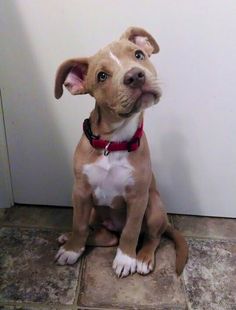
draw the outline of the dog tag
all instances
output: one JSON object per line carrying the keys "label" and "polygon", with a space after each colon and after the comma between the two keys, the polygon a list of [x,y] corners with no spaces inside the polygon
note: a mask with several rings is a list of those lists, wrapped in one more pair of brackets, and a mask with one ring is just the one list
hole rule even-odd
{"label": "dog tag", "polygon": [[108,149],[111,143],[110,141],[106,146],[104,150],[104,156],[108,156],[110,152]]}

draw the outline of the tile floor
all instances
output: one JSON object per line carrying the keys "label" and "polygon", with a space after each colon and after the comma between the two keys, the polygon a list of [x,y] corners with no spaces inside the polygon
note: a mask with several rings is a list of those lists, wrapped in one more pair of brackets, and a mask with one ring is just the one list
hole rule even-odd
{"label": "tile floor", "polygon": [[0,310],[8,310],[19,309],[29,310],[92,309],[140,309],[144,310],[173,309],[226,310],[236,309],[236,220],[201,217],[170,215],[173,224],[184,233],[188,241],[190,248],[189,260],[182,276],[177,278],[174,271],[175,261],[175,252],[172,242],[164,238],[156,254],[156,267],[153,273],[144,277],[136,274],[124,279],[117,279],[111,269],[112,262],[115,252],[115,248],[101,248],[89,249],[83,259],[73,266],[57,266],[53,260],[58,247],[56,239],[60,232],[70,230],[72,215],[72,208],[59,208],[24,206],[17,206],[10,209],[0,209]]}

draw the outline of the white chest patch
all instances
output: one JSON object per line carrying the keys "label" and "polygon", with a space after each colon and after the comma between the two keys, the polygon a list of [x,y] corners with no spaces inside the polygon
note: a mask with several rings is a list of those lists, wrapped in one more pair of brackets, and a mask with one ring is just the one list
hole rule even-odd
{"label": "white chest patch", "polygon": [[90,185],[92,186],[93,192],[98,202],[98,205],[111,206],[113,198],[117,196],[125,196],[125,187],[129,185],[133,185],[134,183],[132,172],[134,168],[131,166],[127,159],[128,154],[123,152],[113,153],[111,153],[107,156],[102,155],[95,163],[89,164],[84,165],[83,170],[83,174],[87,175]]}

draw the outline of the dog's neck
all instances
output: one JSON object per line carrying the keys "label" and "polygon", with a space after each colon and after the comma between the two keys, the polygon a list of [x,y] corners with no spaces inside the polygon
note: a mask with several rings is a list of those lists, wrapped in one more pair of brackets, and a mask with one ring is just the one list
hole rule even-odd
{"label": "dog's neck", "polygon": [[123,120],[120,122],[113,125],[115,129],[110,140],[117,142],[122,141],[129,141],[134,135],[137,129],[140,125],[140,113],[136,113],[132,118],[127,120]]}
{"label": "dog's neck", "polygon": [[141,125],[143,118],[143,112],[137,113],[131,117],[127,119],[121,120],[116,120],[108,113],[102,113],[98,107],[95,107],[90,116],[91,122],[92,131],[95,135],[99,135],[103,139],[116,142],[129,141],[134,135],[137,129]]}

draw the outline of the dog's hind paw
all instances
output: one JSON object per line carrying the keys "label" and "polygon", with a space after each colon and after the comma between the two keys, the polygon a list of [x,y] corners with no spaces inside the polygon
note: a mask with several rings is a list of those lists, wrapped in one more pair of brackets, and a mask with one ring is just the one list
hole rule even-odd
{"label": "dog's hind paw", "polygon": [[84,248],[81,248],[78,252],[67,250],[62,246],[57,253],[55,257],[55,261],[60,265],[64,265],[68,264],[71,265],[75,263],[82,254],[84,252]]}
{"label": "dog's hind paw", "polygon": [[136,272],[136,258],[128,256],[128,255],[124,253],[123,253],[118,247],[116,256],[113,262],[113,268],[117,276],[123,278],[121,277],[125,277]]}
{"label": "dog's hind paw", "polygon": [[60,244],[63,244],[68,241],[71,235],[71,233],[65,233],[61,235],[60,235],[57,240]]}

